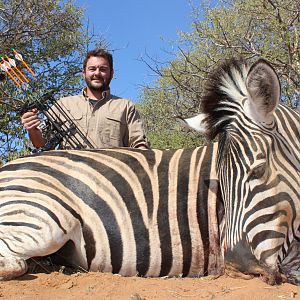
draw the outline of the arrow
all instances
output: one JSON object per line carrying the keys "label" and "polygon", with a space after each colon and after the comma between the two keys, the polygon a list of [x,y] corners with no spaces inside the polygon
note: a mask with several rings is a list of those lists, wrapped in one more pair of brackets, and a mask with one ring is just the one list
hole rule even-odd
{"label": "arrow", "polygon": [[24,60],[21,54],[19,53],[14,49],[13,50],[15,54],[15,58],[23,63],[25,66],[33,76],[37,76],[36,75],[33,71],[27,64]]}
{"label": "arrow", "polygon": [[16,64],[15,60],[11,58],[6,55],[6,58],[10,64],[19,74],[20,75],[21,75],[26,82],[30,82],[29,81],[25,75],[20,71],[16,65]]}
{"label": "arrow", "polygon": [[18,75],[14,70],[9,62],[7,61],[2,57],[2,60],[5,65],[9,71],[10,69],[11,71],[15,76],[21,83],[22,84],[26,83],[18,76]]}
{"label": "arrow", "polygon": [[8,68],[7,69],[7,65],[4,63],[0,64],[1,71],[2,70],[8,74],[9,76],[14,82],[18,87],[22,87],[21,86],[18,81],[14,78],[15,77],[11,75]]}

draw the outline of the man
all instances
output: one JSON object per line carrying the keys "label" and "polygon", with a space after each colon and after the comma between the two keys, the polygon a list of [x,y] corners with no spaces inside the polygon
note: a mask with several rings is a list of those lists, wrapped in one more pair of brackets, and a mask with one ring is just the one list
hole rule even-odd
{"label": "man", "polygon": [[[58,103],[90,142],[97,148],[126,147],[148,149],[149,147],[144,131],[142,122],[138,113],[135,108],[134,104],[130,101],[110,94],[110,83],[113,77],[113,59],[111,54],[103,49],[96,49],[89,52],[84,60],[82,73],[86,83],[86,87],[81,95],[65,97],[60,99]],[[36,108],[23,114],[21,118],[22,123],[29,133],[29,137],[33,145],[37,148],[43,147],[47,142],[47,137],[40,128],[41,122],[38,117]],[[69,148],[66,140],[64,139],[61,146],[64,149]],[[63,116],[53,108],[54,115],[58,115],[63,120]]]}

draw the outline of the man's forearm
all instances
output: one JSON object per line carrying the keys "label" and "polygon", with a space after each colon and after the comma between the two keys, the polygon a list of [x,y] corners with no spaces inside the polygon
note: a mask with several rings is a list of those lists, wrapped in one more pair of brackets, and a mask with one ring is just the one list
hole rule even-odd
{"label": "man's forearm", "polygon": [[34,146],[34,147],[39,148],[43,147],[45,145],[46,141],[42,135],[42,133],[38,128],[34,128],[29,131],[28,130],[29,136],[29,137],[31,141]]}

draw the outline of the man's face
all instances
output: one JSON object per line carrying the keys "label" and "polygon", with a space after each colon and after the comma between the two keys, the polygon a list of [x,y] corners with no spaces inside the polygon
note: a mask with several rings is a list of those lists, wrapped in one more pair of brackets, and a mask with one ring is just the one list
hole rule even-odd
{"label": "man's face", "polygon": [[108,62],[105,58],[101,57],[95,57],[93,56],[88,59],[85,70],[83,72],[83,76],[89,89],[91,90],[100,91],[98,90],[103,91],[109,88],[109,85],[111,80],[113,76],[113,70],[111,70]]}

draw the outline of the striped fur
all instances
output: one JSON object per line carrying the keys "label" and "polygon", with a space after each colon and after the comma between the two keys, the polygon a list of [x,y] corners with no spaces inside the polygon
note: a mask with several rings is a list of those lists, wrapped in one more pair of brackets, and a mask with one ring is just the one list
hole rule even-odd
{"label": "striped fur", "polygon": [[[300,284],[300,254],[299,250],[300,234],[300,119],[299,113],[279,103],[280,91],[280,83],[275,71],[266,61],[260,60],[250,66],[244,60],[232,60],[224,64],[209,78],[202,104],[203,114],[199,116],[199,122],[198,126],[210,139],[219,136],[219,146],[216,167],[225,208],[225,236],[224,240],[226,268],[228,273],[235,276],[241,273],[263,275],[264,279],[271,284],[287,279],[293,283]],[[197,123],[193,117],[191,124]]]}
{"label": "striped fur", "polygon": [[138,150],[122,148],[106,150],[75,151],[51,151],[15,160],[3,167],[0,174],[0,277],[7,280],[26,272],[25,260],[31,257],[48,255],[61,249],[60,253],[73,265],[92,271],[111,272],[127,276],[139,275],[144,276],[164,276],[169,275],[198,276],[222,273],[223,263],[220,246],[219,233],[220,220],[222,216],[222,204],[218,196],[218,185],[214,166],[217,144],[190,150]]}

